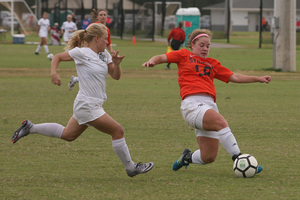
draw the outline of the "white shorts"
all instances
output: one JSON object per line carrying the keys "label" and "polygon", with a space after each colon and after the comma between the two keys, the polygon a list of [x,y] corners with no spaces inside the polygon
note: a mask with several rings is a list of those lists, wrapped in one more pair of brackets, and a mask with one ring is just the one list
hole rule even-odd
{"label": "white shorts", "polygon": [[39,36],[40,38],[45,37],[47,38],[48,37],[48,33],[47,32],[45,33],[41,32],[43,33],[39,33]]}
{"label": "white shorts", "polygon": [[204,115],[207,110],[212,109],[218,112],[219,112],[216,104],[214,101],[213,97],[212,97],[205,95],[193,95],[186,97],[181,103],[181,112],[184,119],[187,124],[192,127],[195,128],[195,132],[196,136],[201,136],[219,139],[218,135],[216,131],[207,131],[203,129],[203,119]]}
{"label": "white shorts", "polygon": [[79,94],[78,94],[74,102],[73,109],[73,116],[77,121],[80,124],[78,125],[86,124],[97,119],[106,113],[103,108],[102,105],[104,101],[102,99],[90,97]]}
{"label": "white shorts", "polygon": [[63,36],[64,41],[67,42],[69,41],[71,37],[65,36]]}

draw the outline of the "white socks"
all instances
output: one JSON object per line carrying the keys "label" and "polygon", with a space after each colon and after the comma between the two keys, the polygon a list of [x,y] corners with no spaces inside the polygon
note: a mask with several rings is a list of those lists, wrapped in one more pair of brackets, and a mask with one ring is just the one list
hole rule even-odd
{"label": "white socks", "polygon": [[[49,54],[49,50],[48,45],[43,45],[45,50],[46,54]],[[38,52],[40,51],[41,45],[38,45],[38,46],[35,52],[39,53]]]}
{"label": "white socks", "polygon": [[[132,171],[134,170],[136,165],[131,159],[130,153],[128,147],[126,143],[125,138],[120,138],[122,139],[112,140],[112,145],[115,152],[124,165],[127,170],[131,170]],[[59,124],[55,123],[43,123],[41,124],[35,124],[31,127],[30,132],[31,133],[35,133],[51,137],[54,137],[61,138],[63,132],[65,127]]]}
{"label": "white socks", "polygon": [[[219,139],[220,142],[227,152],[232,156],[240,154],[240,150],[238,146],[237,142],[229,127],[225,127],[227,128],[221,129],[222,130],[218,131]],[[199,149],[192,154],[192,163],[195,164],[200,164],[205,165],[206,163],[202,161],[201,157],[201,153]]]}
{"label": "white socks", "polygon": [[135,167],[135,164],[131,159],[130,153],[124,137],[123,138],[115,140],[112,140],[112,145],[115,152],[124,165],[127,170],[133,171]]}
{"label": "white socks", "polygon": [[227,128],[222,129],[219,131],[218,132],[219,136],[219,140],[222,145],[228,153],[232,156],[240,154],[240,150],[238,146],[237,142],[229,127],[225,127]]}
{"label": "white socks", "polygon": [[31,127],[30,132],[31,133],[35,133],[51,137],[54,137],[61,138],[61,136],[63,132],[65,127],[59,124],[55,123],[44,123],[40,124],[35,124]]}
{"label": "white socks", "polygon": [[49,49],[47,45],[44,45],[44,47],[46,54],[49,54]]}
{"label": "white socks", "polygon": [[37,54],[40,50],[41,46],[39,44],[35,52],[37,52]]}
{"label": "white socks", "polygon": [[74,77],[73,80],[75,82],[79,82],[79,78],[78,77]]}
{"label": "white socks", "polygon": [[202,161],[201,156],[201,154],[200,149],[196,150],[192,155],[192,163],[194,164],[198,164],[205,165],[206,163]]}

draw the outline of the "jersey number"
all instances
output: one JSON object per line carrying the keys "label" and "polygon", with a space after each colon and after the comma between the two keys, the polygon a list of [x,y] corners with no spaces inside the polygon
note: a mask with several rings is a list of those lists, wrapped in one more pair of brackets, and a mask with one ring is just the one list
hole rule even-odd
{"label": "jersey number", "polygon": [[[211,68],[207,66],[205,66],[203,72],[204,73],[199,73],[199,76],[202,76],[207,75],[205,76],[210,76],[211,70]],[[196,65],[195,68],[196,68],[196,72],[199,72],[199,65]]]}

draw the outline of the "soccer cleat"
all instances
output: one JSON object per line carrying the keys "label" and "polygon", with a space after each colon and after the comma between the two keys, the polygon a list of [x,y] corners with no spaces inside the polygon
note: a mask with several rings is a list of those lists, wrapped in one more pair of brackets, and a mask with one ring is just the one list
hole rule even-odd
{"label": "soccer cleat", "polygon": [[39,52],[35,52],[35,55],[39,55]]}
{"label": "soccer cleat", "polygon": [[127,174],[129,177],[133,177],[139,174],[146,173],[152,169],[154,165],[154,163],[152,162],[150,162],[148,163],[143,164],[141,163],[136,164],[134,171],[126,170]]}
{"label": "soccer cleat", "polygon": [[233,156],[232,155],[232,160],[235,161],[235,159],[239,156],[243,154],[240,153],[238,154],[237,154]]}
{"label": "soccer cleat", "polygon": [[262,166],[258,166],[257,169],[257,173],[256,171],[257,174],[261,172],[263,169],[263,167]]}
{"label": "soccer cleat", "polygon": [[174,162],[173,166],[173,170],[176,171],[183,167],[184,166],[188,167],[190,163],[192,163],[191,157],[192,159],[192,154],[190,150],[191,149],[184,149],[184,150],[181,157],[176,161]]}
{"label": "soccer cleat", "polygon": [[72,76],[70,79],[70,80],[68,84],[68,85],[69,90],[73,90],[72,89],[75,85],[77,82],[75,79],[75,76]]}
{"label": "soccer cleat", "polygon": [[13,135],[12,139],[12,143],[16,143],[19,139],[26,136],[30,133],[29,131],[30,129],[33,125],[33,123],[28,120],[23,120],[21,127],[17,130],[15,132]]}

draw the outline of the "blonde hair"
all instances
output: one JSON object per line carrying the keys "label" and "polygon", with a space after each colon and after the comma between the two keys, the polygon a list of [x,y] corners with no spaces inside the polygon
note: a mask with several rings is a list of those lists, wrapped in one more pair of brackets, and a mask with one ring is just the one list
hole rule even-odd
{"label": "blonde hair", "polygon": [[196,30],[192,31],[193,32],[189,35],[187,44],[190,49],[191,47],[191,46],[192,41],[195,45],[195,41],[196,42],[198,38],[194,40],[195,37],[201,34],[207,34],[211,40],[212,36],[212,32],[210,30],[206,29],[194,29]]}
{"label": "blonde hair", "polygon": [[107,31],[106,26],[100,23],[93,23],[88,26],[87,29],[83,30],[79,30],[75,32],[74,32],[72,37],[65,47],[66,50],[68,50],[72,49],[76,47],[82,47],[86,44],[84,43],[90,43],[93,39],[94,37],[99,36],[97,37],[102,37],[105,33]]}

